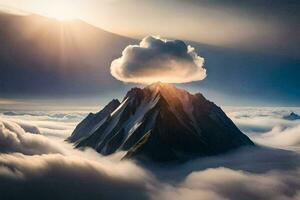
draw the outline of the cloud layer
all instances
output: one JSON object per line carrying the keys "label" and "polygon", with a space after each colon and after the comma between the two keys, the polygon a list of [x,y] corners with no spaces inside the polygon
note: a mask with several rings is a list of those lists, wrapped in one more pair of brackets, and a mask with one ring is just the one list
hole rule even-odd
{"label": "cloud layer", "polygon": [[[265,147],[253,148],[244,148],[219,156],[198,159],[176,166],[164,166],[150,165],[146,168],[131,161],[119,161],[122,155],[116,154],[107,158],[90,149],[83,151],[73,149],[71,145],[37,134],[30,133],[17,124],[8,120],[0,119],[0,142],[4,141],[0,145],[0,199],[56,199],[71,200],[92,199],[134,199],[165,200],[169,199],[188,200],[200,199],[211,200],[230,200],[251,199],[263,200],[267,199],[282,200],[296,200],[300,198],[300,152],[275,149]],[[284,126],[286,129],[278,129],[278,133],[289,138],[294,138],[280,145],[285,148],[291,144],[299,147],[300,143],[291,141],[298,141],[297,137],[291,137],[287,130],[296,128],[300,125],[300,120],[292,122],[282,119],[283,112],[275,110],[263,111],[256,109],[251,111],[239,109],[228,113],[238,125],[242,125],[253,138],[257,137],[265,137],[265,134],[269,134],[267,140],[277,142],[271,142],[270,146],[276,146],[280,140],[285,141],[286,138],[277,139],[276,135],[268,133],[277,126]],[[299,132],[293,131],[292,136],[299,135]],[[260,130],[254,137],[254,130]],[[260,127],[265,128],[264,132]]]}
{"label": "cloud layer", "polygon": [[287,109],[279,108],[249,108],[247,109],[243,108],[239,108],[241,109],[228,111],[230,117],[238,126],[244,132],[253,140],[257,143],[262,145],[271,147],[288,149],[292,148],[296,148],[296,149],[300,147],[300,120],[290,120],[284,119],[284,116],[289,115],[293,111],[300,113],[300,108],[285,108]]}
{"label": "cloud layer", "polygon": [[58,145],[57,145],[44,136],[38,134],[34,134],[26,132],[24,128],[23,128],[17,124],[9,121],[5,121],[0,119],[0,153],[20,152],[21,153],[27,155],[31,155],[49,153],[56,153],[60,152]]}
{"label": "cloud layer", "polygon": [[0,155],[0,193],[1,199],[32,199],[62,199],[66,200],[70,199],[74,200],[95,199],[147,199],[147,188],[148,178],[142,170],[129,163],[125,163],[115,166],[112,164],[97,162],[74,156],[65,156],[57,154],[52,154],[36,156],[27,156],[18,154]]}
{"label": "cloud layer", "polygon": [[166,40],[158,37],[148,36],[141,41],[139,45],[130,45],[126,47],[122,53],[122,56],[111,63],[111,73],[115,78],[124,82],[143,83],[150,83],[158,81],[172,83],[181,83],[202,80],[206,77],[206,69],[203,68],[204,60],[202,57],[198,56],[193,47],[186,45],[182,40]]}
{"label": "cloud layer", "polygon": [[50,136],[56,138],[63,140],[71,134],[74,128],[88,113],[88,111],[29,111],[4,111],[0,112],[0,119],[5,119],[18,124],[22,128],[27,132]]}

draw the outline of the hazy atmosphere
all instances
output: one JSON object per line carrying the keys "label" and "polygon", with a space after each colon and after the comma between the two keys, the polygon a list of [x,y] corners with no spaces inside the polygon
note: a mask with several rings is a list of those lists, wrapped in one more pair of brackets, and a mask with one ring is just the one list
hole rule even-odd
{"label": "hazy atmosphere", "polygon": [[45,199],[72,200],[96,199],[181,200],[300,200],[300,27],[300,3],[296,0],[281,1],[277,0],[167,0],[163,1],[151,0],[0,0],[0,200],[26,199],[31,200]]}
{"label": "hazy atmosphere", "polygon": [[[141,39],[150,35],[183,40],[193,47],[199,56],[204,59],[204,65],[207,72],[207,78],[200,82],[195,82],[183,85],[187,89],[200,90],[211,99],[223,105],[286,106],[299,106],[299,52],[299,3],[293,0],[282,3],[282,1],[214,1],[182,1],[178,0],[159,2],[161,1],[109,0],[100,1],[88,0],[63,1],[31,0],[1,0],[0,5],[4,13],[1,16],[1,64],[0,83],[2,98],[22,100],[31,99],[37,100],[50,99],[55,102],[59,99],[82,99],[83,105],[92,103],[96,106],[95,102],[85,100],[93,98],[100,102],[105,95],[124,96],[123,89],[133,87],[116,80],[110,74],[109,66],[113,60],[121,56],[123,49],[129,45],[138,45]],[[6,13],[23,15],[10,17]]]}

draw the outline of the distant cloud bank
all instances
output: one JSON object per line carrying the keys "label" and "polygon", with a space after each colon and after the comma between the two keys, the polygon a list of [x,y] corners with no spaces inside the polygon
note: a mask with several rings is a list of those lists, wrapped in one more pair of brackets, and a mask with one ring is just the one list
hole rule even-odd
{"label": "distant cloud bank", "polygon": [[180,40],[168,40],[157,37],[148,36],[141,41],[139,45],[130,45],[125,48],[120,58],[114,60],[111,64],[111,74],[117,79],[124,82],[141,83],[150,83],[158,81],[172,83],[182,83],[203,80],[206,76],[206,70],[203,65],[205,60],[197,54],[194,48],[186,44]]}

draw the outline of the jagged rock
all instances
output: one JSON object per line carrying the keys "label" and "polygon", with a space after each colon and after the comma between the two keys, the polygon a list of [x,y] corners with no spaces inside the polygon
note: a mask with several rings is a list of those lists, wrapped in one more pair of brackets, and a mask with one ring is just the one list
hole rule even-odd
{"label": "jagged rock", "polygon": [[293,112],[290,113],[290,114],[283,117],[283,119],[289,120],[293,120],[291,121],[296,120],[300,120],[300,116]]}
{"label": "jagged rock", "polygon": [[[198,156],[209,156],[223,153],[241,146],[254,144],[247,136],[243,134],[225,114],[220,107],[209,101],[200,93],[193,95],[184,90],[177,88],[170,84],[156,83],[143,88],[133,88],[127,94],[120,105],[111,112],[105,111],[106,115],[98,119],[87,117],[75,130],[76,136],[71,141],[76,142],[76,148],[90,147],[95,149],[100,153],[104,155],[108,155],[120,150],[127,151],[125,158],[148,159],[156,161],[169,161],[184,160]],[[88,128],[86,132],[82,132],[79,130],[86,130],[85,126],[92,127],[87,125],[92,121],[95,125],[97,120],[99,124],[92,129]],[[100,113],[104,112],[105,108]]]}
{"label": "jagged rock", "polygon": [[72,134],[67,140],[71,142],[75,142],[88,136],[91,134],[101,126],[101,123],[105,117],[106,117],[120,105],[120,102],[117,100],[115,99],[110,102],[99,112],[95,114],[91,113],[82,121],[78,124]]}

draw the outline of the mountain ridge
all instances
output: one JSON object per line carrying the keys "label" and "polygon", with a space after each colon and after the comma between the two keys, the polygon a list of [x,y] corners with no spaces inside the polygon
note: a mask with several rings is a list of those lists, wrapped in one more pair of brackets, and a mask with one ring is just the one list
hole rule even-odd
{"label": "mountain ridge", "polygon": [[[205,99],[203,95],[199,93],[193,95],[186,91],[178,88],[170,84],[166,84],[158,82],[142,88],[133,88],[128,91],[120,105],[105,118],[94,131],[94,132],[84,136],[75,142],[76,148],[81,148],[90,147],[104,155],[108,155],[118,151],[127,151],[125,158],[144,159],[160,161],[184,160],[194,157],[216,155],[239,147],[245,145],[255,145],[252,141],[240,131],[221,109],[213,103]],[[79,130],[76,127],[71,137]]]}
{"label": "mountain ridge", "polygon": [[[108,84],[112,87],[120,87],[120,84],[106,74],[110,74],[109,66],[112,60],[119,56],[124,48],[131,43],[137,42],[135,40],[127,37],[112,33],[89,24],[81,20],[75,20],[67,22],[62,22],[58,20],[38,15],[17,15],[2,13],[0,16],[0,38],[1,42],[0,49],[0,88],[2,95],[8,95],[16,91],[20,96],[33,94],[50,95],[89,93],[97,91],[102,93],[103,87],[98,86],[100,81],[103,85]],[[17,80],[24,84],[18,84],[13,80]]]}
{"label": "mountain ridge", "polygon": [[[117,91],[114,95],[129,87],[114,79],[111,75],[109,67],[112,61],[120,56],[126,46],[139,43],[139,40],[133,39],[107,31],[86,23],[83,27],[79,21],[76,25],[37,15],[31,16],[23,16],[0,12],[0,87],[2,98],[15,98],[32,97],[37,98],[52,97],[56,99],[63,97],[77,97],[111,93],[109,91]],[[238,49],[213,46],[197,42],[186,41],[187,44],[191,44],[205,60],[205,67],[208,73],[208,77],[202,81],[185,84],[186,87],[199,88],[204,92],[206,96],[223,105],[266,106],[299,106],[300,84],[298,77],[300,73],[299,58],[291,58],[287,56],[278,56],[270,55],[268,51],[264,54],[256,52],[249,52]]]}

